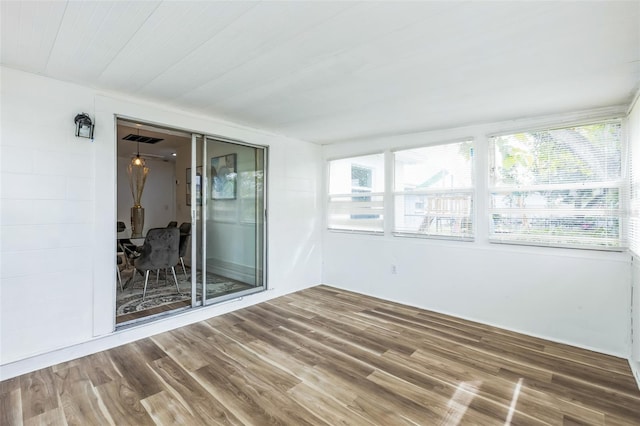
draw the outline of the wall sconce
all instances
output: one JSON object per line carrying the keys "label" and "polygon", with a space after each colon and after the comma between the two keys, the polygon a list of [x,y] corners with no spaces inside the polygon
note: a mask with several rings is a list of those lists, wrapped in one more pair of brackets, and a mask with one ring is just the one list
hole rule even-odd
{"label": "wall sconce", "polygon": [[84,113],[76,115],[74,119],[76,126],[75,137],[82,137],[86,138],[93,139],[94,126],[88,114]]}

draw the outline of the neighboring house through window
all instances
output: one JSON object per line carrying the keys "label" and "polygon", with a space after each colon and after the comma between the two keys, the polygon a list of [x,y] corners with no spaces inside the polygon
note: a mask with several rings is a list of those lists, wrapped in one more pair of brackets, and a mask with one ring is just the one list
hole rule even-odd
{"label": "neighboring house through window", "polygon": [[380,233],[384,231],[383,225],[384,213],[384,153],[361,156],[329,161],[329,190],[328,223],[329,229]]}
{"label": "neighboring house through window", "polygon": [[472,141],[467,141],[403,150],[394,152],[394,234],[403,235],[469,240],[473,238],[473,200],[474,194],[473,163],[473,148]]}
{"label": "neighboring house through window", "polygon": [[[372,193],[373,177],[373,170],[372,168],[351,164],[351,171],[352,182],[351,193]],[[375,219],[381,216],[378,214],[352,214],[350,219]],[[359,196],[357,197],[353,197],[353,201],[358,202],[367,203],[371,202],[371,196]]]}

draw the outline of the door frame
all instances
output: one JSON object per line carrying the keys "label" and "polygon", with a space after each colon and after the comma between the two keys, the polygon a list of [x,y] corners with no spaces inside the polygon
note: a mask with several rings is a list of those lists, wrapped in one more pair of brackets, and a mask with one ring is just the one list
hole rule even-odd
{"label": "door frame", "polygon": [[[263,154],[263,166],[264,170],[262,195],[263,199],[263,210],[255,214],[261,214],[263,222],[262,239],[262,285],[254,288],[211,299],[207,302],[206,295],[206,284],[204,279],[202,283],[202,300],[198,301],[195,289],[196,274],[191,273],[192,290],[191,306],[159,314],[149,316],[119,324],[116,323],[117,297],[113,297],[113,331],[116,331],[166,318],[183,312],[201,307],[209,306],[227,302],[231,300],[241,299],[245,296],[269,290],[268,281],[268,225],[267,216],[268,204],[269,146],[249,143],[241,140],[163,123],[159,123],[152,120],[142,119],[124,114],[113,113],[113,119],[115,160],[113,164],[115,196],[113,210],[117,221],[117,154],[118,136],[117,129],[119,120],[129,121],[156,128],[161,131],[166,130],[191,134],[192,138],[191,157],[191,210],[190,214],[192,225],[192,236],[191,240],[192,262],[197,262],[197,240],[193,237],[197,231],[197,208],[195,186],[196,164],[196,140],[198,136],[202,138],[203,147],[205,147],[207,138],[222,142],[259,149]],[[203,207],[206,205],[205,196],[207,189],[206,174],[203,167],[202,185],[203,197],[202,195]],[[207,151],[203,151],[203,159]],[[179,177],[177,169],[175,175]],[[192,270],[195,265],[191,265]]]}

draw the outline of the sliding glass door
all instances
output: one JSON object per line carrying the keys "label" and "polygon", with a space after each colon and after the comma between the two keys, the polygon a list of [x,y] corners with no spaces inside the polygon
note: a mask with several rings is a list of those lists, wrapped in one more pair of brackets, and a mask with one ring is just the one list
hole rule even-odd
{"label": "sliding glass door", "polygon": [[193,294],[192,305],[215,303],[244,296],[265,289],[265,183],[266,148],[195,135],[192,139],[192,214],[195,229],[192,250],[195,254],[196,273],[192,275],[192,284],[196,290]]}
{"label": "sliding glass door", "polygon": [[[114,244],[116,251],[116,325],[120,327],[204,305],[236,298],[265,289],[266,230],[265,225],[266,148],[200,135],[187,131],[118,116],[117,123],[117,239]],[[178,264],[149,265],[147,270],[138,268],[144,253],[152,251],[146,238],[149,230],[179,227],[179,246],[170,248],[178,251]],[[140,205],[144,221],[139,223],[133,220],[135,205]],[[132,173],[138,162],[142,170],[136,174]]]}

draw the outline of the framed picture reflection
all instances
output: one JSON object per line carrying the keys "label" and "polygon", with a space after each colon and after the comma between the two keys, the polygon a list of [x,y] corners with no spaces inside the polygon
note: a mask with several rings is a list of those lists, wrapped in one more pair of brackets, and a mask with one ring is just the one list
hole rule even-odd
{"label": "framed picture reflection", "polygon": [[229,200],[236,199],[237,168],[236,168],[237,154],[233,153],[222,156],[211,158],[211,174],[212,178],[211,193],[211,198],[215,200]]}

